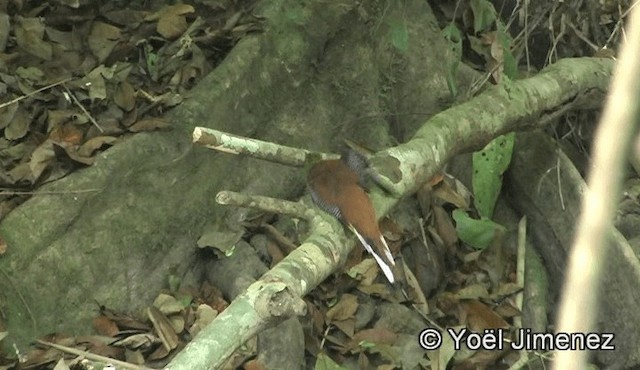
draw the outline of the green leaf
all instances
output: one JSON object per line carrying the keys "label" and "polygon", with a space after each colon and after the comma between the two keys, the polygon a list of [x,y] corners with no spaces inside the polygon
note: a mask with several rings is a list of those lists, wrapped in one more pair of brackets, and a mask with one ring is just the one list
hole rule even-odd
{"label": "green leaf", "polygon": [[182,282],[182,279],[176,275],[172,274],[171,273],[168,277],[169,291],[173,293],[178,291],[179,288]]}
{"label": "green leaf", "polygon": [[456,97],[458,92],[456,83],[456,79],[458,68],[462,55],[462,36],[460,30],[452,23],[451,23],[442,30],[442,35],[449,43],[450,48],[455,58],[453,60],[448,66],[446,79],[448,87],[452,97]]}
{"label": "green leaf", "polygon": [[486,218],[483,218],[479,220],[473,219],[464,211],[460,209],[453,210],[452,216],[456,223],[456,230],[460,239],[464,242],[477,249],[483,249],[490,245],[494,238],[498,229],[505,229],[502,225],[496,223]]}
{"label": "green leaf", "polygon": [[450,47],[451,49],[457,57],[461,57],[462,53],[462,36],[460,31],[454,23],[451,23],[445,27],[442,31],[442,35],[446,40],[450,42]]}
{"label": "green leaf", "polygon": [[370,349],[376,347],[376,344],[365,340],[358,342],[358,344],[359,346],[364,349]]}
{"label": "green leaf", "polygon": [[474,195],[474,204],[479,213],[482,217],[491,218],[502,186],[502,176],[508,167],[511,161],[515,137],[514,133],[500,136],[493,140],[482,150],[473,154],[473,170],[472,183]]}
{"label": "green leaf", "polygon": [[408,50],[408,33],[405,22],[395,21],[390,21],[390,35],[392,44],[395,48],[404,53]]}
{"label": "green leaf", "polygon": [[492,25],[496,19],[496,13],[495,9],[491,3],[487,0],[470,0],[470,6],[472,10],[474,18],[474,31],[476,34],[481,31],[488,29]]}
{"label": "green leaf", "polygon": [[319,353],[317,357],[314,369],[317,370],[347,370],[347,369],[339,365],[330,358],[330,357],[323,353]]}
{"label": "green leaf", "polygon": [[512,42],[512,38],[508,31],[502,23],[503,22],[498,22],[498,39],[502,45],[503,53],[503,60],[504,66],[503,73],[512,80],[516,79],[518,71],[516,59],[511,51]]}

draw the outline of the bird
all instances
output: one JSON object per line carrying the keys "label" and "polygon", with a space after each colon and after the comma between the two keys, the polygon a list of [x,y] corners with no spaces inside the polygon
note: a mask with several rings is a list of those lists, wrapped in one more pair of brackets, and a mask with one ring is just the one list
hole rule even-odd
{"label": "bird", "polygon": [[373,257],[389,282],[393,285],[395,281],[393,270],[395,263],[393,256],[380,230],[373,205],[364,188],[365,171],[367,166],[366,159],[352,150],[347,150],[339,159],[319,161],[311,167],[307,177],[307,181],[313,202],[322,210],[336,218],[352,232]]}

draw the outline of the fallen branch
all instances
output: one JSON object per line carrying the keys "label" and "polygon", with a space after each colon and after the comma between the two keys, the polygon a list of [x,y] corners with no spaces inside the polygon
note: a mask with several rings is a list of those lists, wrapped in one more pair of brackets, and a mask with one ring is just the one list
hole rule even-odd
{"label": "fallen branch", "polygon": [[[376,181],[383,181],[386,188],[392,190],[395,196],[411,194],[452,156],[481,148],[498,135],[511,131],[542,127],[555,112],[573,107],[597,106],[599,100],[592,97],[605,95],[614,61],[595,58],[565,59],[529,79],[506,83],[488,90],[474,99],[438,114],[424,124],[409,142],[380,152],[372,158],[372,165],[382,173]],[[342,227],[338,222],[310,210],[306,218],[311,220],[312,232],[307,240],[243,293],[172,360],[166,369],[183,370],[216,369],[243,343],[266,328],[292,316],[304,314],[302,297],[314,288],[345,260],[351,246],[346,240]],[[222,133],[206,145],[214,149],[235,153],[242,153],[273,161],[301,166],[308,152],[296,148],[291,158],[273,158],[277,145]],[[379,189],[373,189],[370,195],[379,215],[384,214],[398,201],[397,197],[387,195]],[[201,142],[204,130],[200,130],[197,139]]]}

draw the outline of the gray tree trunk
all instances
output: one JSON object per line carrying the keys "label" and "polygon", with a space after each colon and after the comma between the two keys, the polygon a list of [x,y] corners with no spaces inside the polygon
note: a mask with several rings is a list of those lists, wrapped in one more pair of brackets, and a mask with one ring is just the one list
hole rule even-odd
{"label": "gray tree trunk", "polygon": [[[247,211],[221,207],[214,202],[216,192],[223,189],[293,199],[304,193],[304,170],[233,156],[191,147],[191,132],[194,126],[205,126],[293,146],[319,150],[335,150],[344,138],[356,139],[378,149],[409,137],[426,118],[443,109],[440,105],[450,100],[445,78],[451,54],[425,1],[379,3],[372,0],[356,3],[265,1],[254,11],[265,16],[265,32],[243,38],[220,65],[187,96],[185,102],[166,116],[174,124],[169,132],[140,133],[101,154],[95,165],[41,188],[47,192],[69,192],[62,195],[37,195],[9,214],[0,224],[0,233],[10,248],[0,264],[9,279],[0,278],[0,296],[10,335],[3,343],[22,345],[47,332],[88,333],[99,303],[137,315],[149,304],[161,289],[166,288],[169,274],[197,277],[196,241],[206,229],[234,232]],[[409,50],[403,53],[391,44],[390,26],[399,22],[407,28]]]}

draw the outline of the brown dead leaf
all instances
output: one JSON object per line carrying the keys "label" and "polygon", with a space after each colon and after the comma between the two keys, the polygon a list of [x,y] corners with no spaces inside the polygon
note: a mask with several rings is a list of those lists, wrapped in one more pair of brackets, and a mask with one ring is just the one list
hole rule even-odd
{"label": "brown dead leaf", "polygon": [[92,165],[95,159],[90,157],[84,157],[77,154],[77,150],[75,146],[64,146],[54,142],[53,146],[53,150],[57,159],[61,162],[69,164],[69,163],[80,164],[88,166]]}
{"label": "brown dead leaf", "polygon": [[28,352],[22,357],[20,365],[22,368],[29,369],[38,368],[47,364],[51,364],[57,360],[60,356],[60,352],[52,348],[42,349],[37,348]]}
{"label": "brown dead leaf", "polygon": [[9,15],[5,12],[0,13],[0,51],[6,52],[7,44],[9,37],[11,29],[11,24]]}
{"label": "brown dead leaf", "polygon": [[92,52],[98,59],[99,63],[103,63],[108,57],[117,44],[120,42],[121,32],[119,28],[109,24],[98,21],[95,21],[92,26],[90,33],[88,36],[87,41],[89,47]]}
{"label": "brown dead leaf", "polygon": [[445,176],[444,177],[444,173],[440,172],[432,177],[429,182],[429,184],[433,187],[442,182]]}
{"label": "brown dead leaf", "polygon": [[[23,142],[19,143],[10,143],[14,145],[12,145],[6,140],[0,139],[0,146],[4,147],[0,152],[0,163],[5,166],[8,167],[13,164],[17,163],[21,161],[33,151],[37,147],[32,143],[27,143]],[[1,143],[7,143],[6,147]]]}
{"label": "brown dead leaf", "polygon": [[124,314],[116,312],[101,305],[100,310],[100,314],[101,314],[116,322],[119,328],[122,329],[141,331],[147,332],[151,330],[151,329],[147,324],[143,323],[136,319]]}
{"label": "brown dead leaf", "polygon": [[375,280],[378,275],[378,268],[376,262],[371,258],[362,259],[362,260],[347,271],[347,274],[354,279],[360,280],[360,285],[365,286],[370,286]]}
{"label": "brown dead leaf", "polygon": [[43,18],[38,17],[30,18],[25,18],[20,16],[16,16],[16,22],[14,28],[17,45],[26,52],[41,59],[48,61],[52,60],[52,46],[47,42],[43,40],[45,27]]}
{"label": "brown dead leaf", "polygon": [[498,287],[495,292],[492,293],[491,298],[494,299],[502,299],[506,297],[512,296],[522,291],[523,289],[522,287],[515,283],[506,282],[508,283],[501,283]]}
{"label": "brown dead leaf", "polygon": [[358,308],[357,296],[350,294],[343,294],[338,303],[334,306],[330,308],[327,312],[326,316],[329,321],[338,320],[345,320],[353,317]]}
{"label": "brown dead leaf", "polygon": [[157,31],[160,35],[169,40],[173,40],[179,37],[187,30],[188,26],[187,22],[185,17],[181,15],[171,14],[166,14],[158,20],[157,27]]}
{"label": "brown dead leaf", "polygon": [[143,119],[130,126],[128,129],[131,132],[152,131],[158,129],[164,129],[170,127],[169,122],[159,118],[151,117],[153,118],[149,118]]}
{"label": "brown dead leaf", "polygon": [[109,337],[113,337],[117,335],[119,331],[119,329],[117,325],[114,321],[103,315],[99,315],[101,316],[96,317],[92,320],[92,324],[95,331],[99,334],[104,335]]}
{"label": "brown dead leaf", "polygon": [[55,126],[49,135],[49,139],[56,142],[60,143],[64,145],[77,145],[81,143],[83,138],[83,133],[76,125],[70,124],[62,124],[64,125]]}
{"label": "brown dead leaf", "polygon": [[160,338],[164,346],[169,352],[177,347],[179,343],[179,339],[176,332],[175,332],[171,323],[168,319],[160,310],[153,306],[147,307],[147,315],[150,320],[153,324],[155,331]]}
{"label": "brown dead leaf", "polygon": [[457,233],[451,217],[442,207],[438,205],[434,205],[433,208],[435,224],[436,231],[448,249],[454,247],[458,241]]}
{"label": "brown dead leaf", "polygon": [[35,179],[33,178],[31,169],[30,168],[29,163],[26,162],[19,164],[9,171],[8,170],[8,175],[12,181],[13,184],[22,182],[26,182],[33,183]]}
{"label": "brown dead leaf", "polygon": [[352,341],[353,347],[351,348],[356,348],[361,342],[365,341],[370,343],[379,344],[384,344],[391,345],[395,344],[397,337],[395,333],[385,328],[373,328],[369,329],[365,329],[358,332],[353,336]]}
{"label": "brown dead leaf", "polygon": [[111,340],[105,342],[105,337],[101,336],[81,336],[77,338],[77,343],[86,346],[88,351],[94,354],[100,355],[106,357],[117,359],[124,359],[124,350],[125,349],[109,345]]}
{"label": "brown dead leaf", "polygon": [[397,365],[393,364],[382,364],[384,365],[380,365],[375,369],[378,370],[394,370],[398,368]]}
{"label": "brown dead leaf", "polygon": [[124,81],[119,84],[114,96],[114,101],[119,107],[128,112],[132,110],[135,106],[136,101],[134,88],[126,81]]}
{"label": "brown dead leaf", "polygon": [[188,329],[189,333],[194,336],[203,328],[213,321],[217,316],[218,312],[210,306],[205,304],[200,304],[197,309],[195,315],[195,322]]}
{"label": "brown dead leaf", "polygon": [[188,4],[175,4],[177,5],[166,6],[154,13],[150,14],[143,19],[146,21],[154,21],[158,20],[163,17],[169,15],[183,15],[196,12],[195,11],[194,7]]}
{"label": "brown dead leaf", "polygon": [[183,315],[181,314],[172,314],[174,315],[169,315],[168,318],[172,326],[174,331],[177,333],[182,333],[185,329],[185,319]]}
{"label": "brown dead leaf", "polygon": [[455,295],[458,299],[469,299],[488,298],[489,294],[486,286],[480,283],[472,284],[464,287],[456,292]]}
{"label": "brown dead leaf", "polygon": [[16,104],[10,104],[0,108],[0,129],[3,129],[9,125],[12,121],[18,109],[19,105],[19,103],[14,103]]}
{"label": "brown dead leaf", "polygon": [[505,320],[483,303],[477,300],[466,300],[460,302],[460,307],[463,309],[466,316],[466,323],[470,330],[478,333],[482,332],[486,329],[508,329],[509,325]]}
{"label": "brown dead leaf", "polygon": [[222,312],[228,307],[229,303],[225,299],[221,291],[216,287],[210,284],[206,283],[199,289],[201,290],[200,297],[201,297],[200,301],[207,304],[211,307],[218,312]]}
{"label": "brown dead leaf", "polygon": [[398,254],[400,251],[404,237],[404,230],[399,224],[387,217],[384,217],[380,222],[380,228],[389,246],[389,248],[394,256]]}
{"label": "brown dead leaf", "polygon": [[469,200],[465,194],[464,190],[460,190],[459,186],[464,186],[460,183],[459,185],[457,180],[451,177],[447,177],[436,186],[434,188],[434,198],[436,198],[438,204],[443,204],[448,203],[453,205],[459,208],[466,209],[469,207]]}
{"label": "brown dead leaf", "polygon": [[17,68],[15,72],[17,76],[26,81],[19,81],[20,88],[23,93],[27,94],[32,92],[32,87],[25,82],[40,82],[44,79],[45,75],[43,71],[39,68],[35,67],[21,67],[23,66]]}
{"label": "brown dead leaf", "polygon": [[[103,66],[98,66],[87,74],[82,79],[78,81],[84,88],[88,87],[89,93],[89,97],[92,101],[95,100],[101,101],[107,98],[107,94],[106,83],[105,79],[109,80],[113,76],[113,72],[109,69]],[[84,101],[80,97],[76,97],[81,101]],[[78,94],[75,91],[74,94]]]}
{"label": "brown dead leaf", "polygon": [[456,311],[459,304],[459,299],[453,294],[449,292],[444,292],[438,295],[437,295],[435,299],[437,308],[447,315],[455,315],[455,311]]}
{"label": "brown dead leaf", "polygon": [[308,301],[307,302],[307,310],[308,314],[311,318],[312,325],[316,333],[322,333],[324,329],[325,319],[326,313],[321,310],[314,304]]}
{"label": "brown dead leaf", "polygon": [[402,259],[397,262],[398,270],[402,271],[401,275],[403,276],[403,279],[399,279],[399,281],[405,281],[406,285],[405,289],[407,294],[412,302],[414,306],[417,311],[423,313],[426,317],[430,312],[430,310],[428,302],[418,281],[415,275]]}
{"label": "brown dead leaf", "polygon": [[23,137],[27,134],[32,118],[28,112],[24,109],[22,105],[18,103],[17,109],[14,113],[11,120],[7,126],[4,131],[4,137],[9,140],[15,140],[19,139]]}
{"label": "brown dead leaf", "polygon": [[354,317],[352,317],[345,320],[333,320],[331,323],[341,331],[349,337],[353,337],[355,330],[355,324],[356,322]]}
{"label": "brown dead leaf", "polygon": [[243,365],[243,369],[246,370],[268,370],[268,367],[261,361],[257,359],[254,359],[247,362]]}
{"label": "brown dead leaf", "polygon": [[506,318],[519,316],[522,314],[521,312],[511,300],[503,300],[495,309],[496,313],[502,317],[506,317]]}
{"label": "brown dead leaf", "polygon": [[124,348],[136,350],[146,350],[151,348],[160,342],[159,338],[154,335],[150,333],[137,333],[118,340],[114,341],[111,345]]}
{"label": "brown dead leaf", "polygon": [[107,11],[101,14],[103,16],[112,23],[122,26],[129,26],[133,28],[137,28],[135,27],[144,20],[145,15],[145,11],[139,11],[131,9],[113,9],[115,10]]}
{"label": "brown dead leaf", "polygon": [[89,121],[85,114],[84,114],[78,110],[72,109],[62,109],[58,110],[49,110],[47,114],[47,124],[50,130],[58,126],[68,123],[77,125],[81,125]]}
{"label": "brown dead leaf", "polygon": [[362,284],[357,287],[358,290],[368,295],[380,297],[386,300],[393,301],[394,297],[393,295],[387,286],[387,284],[375,283],[368,286],[362,285]]}
{"label": "brown dead leaf", "polygon": [[170,351],[169,351],[163,346],[158,346],[155,351],[150,354],[147,358],[149,361],[153,361],[166,358],[169,355]]}
{"label": "brown dead leaf", "polygon": [[370,367],[370,362],[365,352],[360,352],[358,356],[358,368],[361,369],[369,369]]}
{"label": "brown dead leaf", "polygon": [[153,302],[153,306],[157,308],[161,312],[166,315],[170,315],[182,312],[184,308],[183,304],[177,301],[175,297],[167,294],[159,294]]}
{"label": "brown dead leaf", "polygon": [[275,266],[278,263],[284,259],[285,255],[280,248],[279,248],[277,243],[272,240],[267,240],[266,243],[266,249],[268,253],[271,258],[271,267]]}
{"label": "brown dead leaf", "polygon": [[72,50],[80,50],[82,47],[81,33],[77,32],[72,31],[66,32],[49,26],[45,28],[45,31],[48,39],[54,43],[54,47],[58,46],[61,50],[66,52]]}
{"label": "brown dead leaf", "polygon": [[348,340],[343,334],[337,335],[333,335],[331,334],[324,337],[325,341],[325,345],[329,343],[332,345],[327,345],[327,348],[330,348],[340,352],[341,353],[345,353],[350,350],[347,346],[348,344]]}
{"label": "brown dead leaf", "polygon": [[422,216],[426,218],[430,213],[432,203],[433,193],[433,189],[430,183],[426,182],[417,190],[416,194],[418,202],[421,212]]}
{"label": "brown dead leaf", "polygon": [[53,147],[54,145],[52,141],[48,140],[44,142],[34,150],[31,156],[29,163],[29,167],[31,171],[33,179],[38,179],[45,169],[54,161],[55,157],[55,153]]}
{"label": "brown dead leaf", "polygon": [[54,367],[53,370],[70,370],[69,366],[66,363],[64,359],[65,358],[60,358],[59,360]]}
{"label": "brown dead leaf", "polygon": [[464,264],[470,264],[468,263],[479,261],[483,251],[482,250],[478,250],[476,251],[470,252],[463,255],[462,260]]}
{"label": "brown dead leaf", "polygon": [[139,350],[134,350],[126,349],[125,352],[125,358],[126,362],[134,364],[140,365],[144,364],[145,360],[143,355],[141,351]]}
{"label": "brown dead leaf", "polygon": [[95,151],[100,149],[104,146],[110,146],[114,144],[117,138],[109,136],[99,136],[88,140],[83,144],[80,147],[77,152],[78,155],[85,157],[91,157]]}
{"label": "brown dead leaf", "polygon": [[459,363],[454,366],[452,370],[472,370],[491,369],[496,367],[496,362],[499,358],[503,356],[503,351],[491,350],[493,351],[484,350],[480,350],[475,352],[472,356]]}

